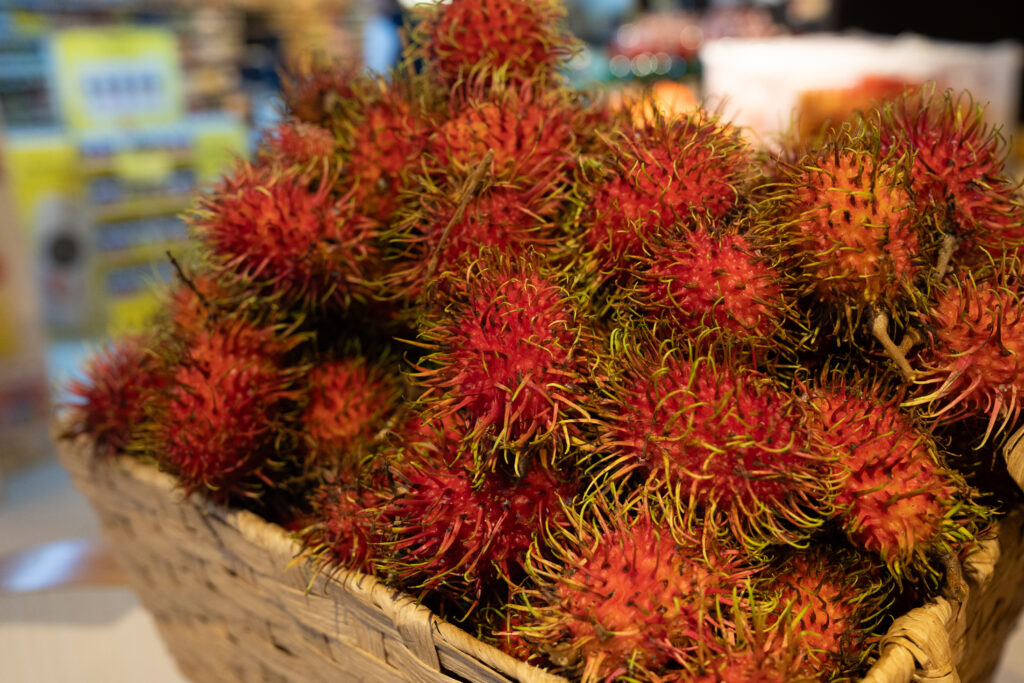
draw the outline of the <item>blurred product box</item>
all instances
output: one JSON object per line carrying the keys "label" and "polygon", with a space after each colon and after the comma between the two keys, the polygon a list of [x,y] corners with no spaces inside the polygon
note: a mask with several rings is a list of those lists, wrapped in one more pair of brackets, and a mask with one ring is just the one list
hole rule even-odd
{"label": "blurred product box", "polygon": [[47,427],[50,415],[44,351],[45,341],[42,322],[39,315],[38,294],[33,278],[25,237],[16,224],[16,210],[10,195],[8,167],[3,162],[4,139],[0,135],[0,445],[0,474],[32,463],[50,454]]}
{"label": "blurred product box", "polygon": [[901,91],[904,86],[935,82],[938,87],[970,92],[977,102],[986,106],[988,121],[1010,133],[1016,132],[1022,57],[1021,45],[1009,41],[987,44],[975,44],[938,41],[915,35],[889,36],[813,34],[759,39],[724,39],[706,42],[699,53],[703,68],[703,97],[712,106],[720,106],[725,116],[770,144],[777,133],[797,124],[804,133],[827,120],[841,118],[878,96]]}

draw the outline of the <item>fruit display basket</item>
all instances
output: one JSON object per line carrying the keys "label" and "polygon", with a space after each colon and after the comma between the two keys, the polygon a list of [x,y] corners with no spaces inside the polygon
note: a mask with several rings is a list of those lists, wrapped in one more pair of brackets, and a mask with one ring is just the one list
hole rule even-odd
{"label": "fruit display basket", "polygon": [[[373,578],[354,572],[322,573],[302,558],[300,546],[285,530],[245,511],[231,511],[194,495],[186,498],[172,477],[129,457],[95,458],[90,440],[58,438],[59,454],[76,487],[89,499],[134,591],[155,618],[161,634],[183,673],[194,681],[462,681],[539,683],[566,680],[514,659],[431,614],[428,609]],[[879,646],[881,654],[863,680],[872,683],[902,683],[912,681],[989,681],[1024,602],[1024,510],[1017,509],[1000,522],[997,539],[988,540],[964,562],[969,588],[964,600],[941,597],[896,619]]]}

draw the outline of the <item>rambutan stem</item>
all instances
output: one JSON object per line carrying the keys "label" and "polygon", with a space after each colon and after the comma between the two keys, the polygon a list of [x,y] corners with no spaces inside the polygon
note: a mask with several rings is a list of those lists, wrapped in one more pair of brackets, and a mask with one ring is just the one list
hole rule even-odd
{"label": "rambutan stem", "polygon": [[939,251],[935,269],[932,275],[932,284],[939,283],[950,269],[950,264],[957,245],[956,237],[952,234],[946,234],[943,238]]}
{"label": "rambutan stem", "polygon": [[882,345],[886,353],[897,366],[907,381],[912,382],[915,377],[915,373],[907,360],[903,350],[893,342],[888,332],[889,317],[884,311],[877,311],[872,321],[872,334]]}
{"label": "rambutan stem", "polygon": [[938,558],[942,564],[945,570],[946,583],[943,589],[944,595],[948,598],[962,603],[966,598],[968,593],[968,587],[964,575],[962,565],[957,556],[948,549],[944,548],[939,551]]}
{"label": "rambutan stem", "polygon": [[165,253],[175,270],[178,277],[196,296],[202,307],[208,311],[210,310],[210,305],[206,298],[198,288],[190,277],[186,275],[183,268],[177,259],[175,258],[170,250],[166,250]]}
{"label": "rambutan stem", "polygon": [[461,220],[462,216],[470,201],[474,197],[486,171],[493,163],[494,154],[493,150],[488,150],[484,157],[471,172],[459,192],[459,200],[455,211],[445,227],[429,263],[426,275],[428,282],[433,276],[438,266],[441,255],[449,238],[453,226]]}

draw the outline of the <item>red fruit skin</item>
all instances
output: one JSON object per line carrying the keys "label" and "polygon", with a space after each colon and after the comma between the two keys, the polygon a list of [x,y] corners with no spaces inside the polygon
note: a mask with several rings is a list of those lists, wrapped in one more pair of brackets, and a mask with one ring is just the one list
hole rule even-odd
{"label": "red fruit skin", "polygon": [[987,442],[990,435],[1018,422],[1021,410],[1019,397],[1024,389],[1024,312],[1016,284],[1005,277],[979,282],[966,275],[938,294],[924,319],[928,336],[927,344],[915,361],[920,396],[911,402],[928,404],[930,417],[944,424],[976,416],[988,418],[988,425],[981,443]]}
{"label": "red fruit skin", "polygon": [[340,480],[327,482],[316,489],[311,495],[312,512],[310,519],[313,523],[301,531],[305,545],[319,555],[322,561],[331,566],[373,574],[379,555],[379,547],[383,540],[383,530],[377,522],[376,513],[385,502],[381,494],[370,488],[362,488],[352,481]]}
{"label": "red fruit skin", "polygon": [[651,125],[633,131],[631,136],[610,141],[619,164],[617,171],[594,190],[583,217],[585,246],[594,256],[600,272],[611,273],[627,268],[631,259],[643,256],[645,243],[654,236],[683,233],[680,226],[692,226],[698,217],[723,218],[736,204],[740,188],[745,181],[750,158],[749,150],[737,140],[734,132],[705,114],[698,114],[690,117],[658,120]]}
{"label": "red fruit skin", "polygon": [[456,207],[448,198],[434,207],[405,234],[398,239],[407,242],[405,267],[396,267],[394,275],[397,287],[411,300],[423,293],[436,275],[463,268],[483,250],[492,250],[512,255],[523,255],[532,250],[539,252],[552,247],[555,242],[553,216],[558,206],[558,199],[542,195],[540,187],[525,191],[507,187],[499,187],[488,191],[468,202],[459,216]]}
{"label": "red fruit skin", "polygon": [[363,81],[359,72],[360,68],[356,65],[337,64],[315,64],[295,72],[282,79],[285,104],[294,118],[300,121],[329,128],[341,118],[345,103],[353,102],[358,96],[359,87]]}
{"label": "red fruit skin", "polygon": [[313,165],[321,165],[337,151],[337,143],[333,133],[320,126],[298,120],[292,120],[280,124],[269,133],[260,154],[260,158],[268,163],[286,167],[295,165],[304,168]]}
{"label": "red fruit skin", "polygon": [[658,318],[670,321],[674,328],[686,337],[705,327],[716,327],[731,337],[768,343],[785,318],[785,302],[783,298],[780,274],[757,255],[746,238],[738,234],[713,235],[706,227],[699,226],[679,237],[667,239],[655,256],[643,261],[636,275],[638,283],[634,299],[641,308]]}
{"label": "red fruit skin", "polygon": [[499,471],[489,472],[478,485],[471,465],[460,458],[448,463],[413,462],[400,469],[400,477],[407,490],[394,498],[383,514],[391,530],[389,570],[399,582],[422,595],[432,592],[441,592],[461,602],[471,602],[470,610],[486,591],[505,580],[515,582],[522,578],[525,555],[534,537],[548,528],[557,528],[565,524],[560,502],[570,500],[577,491],[576,482],[562,480],[546,469],[533,467],[522,479],[509,478]]}
{"label": "red fruit skin", "polygon": [[781,645],[788,650],[772,653],[777,661],[789,661],[795,678],[816,679],[822,675],[831,676],[840,673],[848,660],[858,661],[867,635],[864,630],[865,622],[875,616],[874,612],[881,611],[875,592],[879,588],[856,580],[856,568],[839,559],[840,555],[833,557],[818,553],[798,553],[789,558],[774,576],[772,584],[779,596],[778,610],[788,637]]}
{"label": "red fruit skin", "polygon": [[[718,625],[716,604],[729,604],[733,592],[750,574],[733,551],[719,552],[714,547],[675,538],[667,526],[654,522],[649,514],[642,512],[627,521],[628,514],[601,522],[597,527],[573,528],[571,536],[548,542],[549,549],[536,546],[531,553],[531,574],[540,585],[537,596],[530,598],[530,617],[524,620],[523,635],[557,665],[586,681],[612,681],[621,676],[649,674],[673,660],[682,661],[693,655],[699,643],[707,642]],[[549,552],[554,554],[549,560],[541,556]]]}
{"label": "red fruit skin", "polygon": [[420,169],[428,135],[436,127],[407,101],[394,92],[385,92],[376,100],[365,105],[361,112],[361,120],[350,132],[350,143],[348,173],[355,182],[355,203],[358,213],[386,222],[399,207],[401,191],[409,186],[409,177]]}
{"label": "red fruit skin", "polygon": [[452,102],[450,116],[431,136],[427,144],[431,174],[441,178],[468,177],[488,153],[493,155],[486,175],[491,181],[513,185],[523,191],[540,186],[553,188],[566,183],[574,160],[572,155],[575,144],[574,119],[578,111],[556,93],[537,93],[525,87],[502,89],[494,93],[472,91],[471,95],[456,97]]}
{"label": "red fruit skin", "polygon": [[564,291],[543,275],[538,264],[530,259],[507,259],[493,254],[475,261],[465,275],[450,278],[451,297],[445,314],[420,334],[436,351],[418,368],[417,379],[427,390],[421,399],[432,419],[459,413],[471,423],[470,440],[486,440],[519,448],[529,444],[564,439],[559,427],[567,415],[574,414],[581,398],[573,385],[583,381],[585,369],[583,331],[574,306]]}
{"label": "red fruit skin", "polygon": [[342,457],[355,453],[360,446],[368,445],[383,427],[386,419],[394,411],[398,397],[396,383],[381,370],[369,365],[363,360],[349,358],[326,363],[315,367],[309,374],[309,401],[302,417],[306,432],[312,441],[314,451],[324,456]]}
{"label": "red fruit skin", "polygon": [[568,57],[571,38],[561,27],[566,14],[562,4],[551,0],[456,0],[431,9],[425,18],[424,45],[432,72],[442,84],[451,86],[473,73],[500,73],[503,78],[515,83],[544,81],[556,77],[556,67]]}
{"label": "red fruit skin", "polygon": [[757,549],[769,542],[797,543],[824,520],[831,496],[827,462],[809,447],[798,403],[770,380],[754,371],[732,370],[707,358],[683,359],[679,353],[639,358],[608,408],[615,417],[606,428],[610,467],[620,476],[638,470],[646,473],[653,484],[660,487],[679,487],[685,512],[703,511],[710,526],[725,525],[749,547]]}
{"label": "red fruit skin", "polygon": [[282,296],[288,303],[303,302],[319,306],[327,301],[344,306],[350,300],[368,297],[367,281],[377,266],[376,229],[371,221],[355,213],[351,197],[333,198],[330,194],[331,184],[326,177],[321,179],[319,188],[309,189],[310,178],[295,168],[285,169],[241,164],[213,193],[205,197],[192,223],[193,231],[212,253],[221,274],[264,286],[273,297]]}
{"label": "red fruit skin", "polygon": [[914,287],[920,268],[917,262],[921,249],[914,227],[915,216],[910,196],[899,183],[896,167],[877,162],[874,153],[846,149],[816,160],[794,178],[793,223],[789,228],[792,251],[813,292],[829,303],[842,306],[847,302],[858,308],[901,299]]}
{"label": "red fruit skin", "polygon": [[141,336],[128,336],[112,342],[93,356],[84,368],[84,378],[71,381],[66,389],[71,399],[67,405],[75,410],[70,435],[87,434],[95,442],[97,455],[111,455],[124,452],[131,443],[138,427],[145,421],[146,402],[168,385],[167,371],[147,348],[148,339]]}
{"label": "red fruit skin", "polygon": [[1024,247],[1024,206],[1014,194],[1018,186],[1005,171],[1009,147],[994,129],[986,125],[983,108],[971,101],[966,93],[958,95],[948,92],[937,94],[930,87],[908,92],[885,109],[879,119],[884,151],[891,149],[912,154],[911,185],[918,208],[924,215],[933,214],[939,217],[938,230],[951,232],[965,242],[960,249],[962,258],[977,258],[976,248],[981,248],[995,255],[1007,251],[1014,252]]}
{"label": "red fruit skin", "polygon": [[896,576],[912,570],[917,558],[942,541],[946,519],[957,505],[955,486],[939,469],[931,437],[910,423],[897,408],[897,402],[870,398],[872,390],[862,396],[843,385],[816,392],[811,399],[818,413],[814,439],[838,455],[839,487],[835,502],[839,521],[854,544],[881,557]]}
{"label": "red fruit skin", "polygon": [[225,329],[198,335],[190,344],[187,355],[174,370],[173,386],[155,424],[155,454],[177,475],[187,493],[200,491],[218,500],[225,500],[236,494],[244,494],[251,485],[270,482],[263,472],[272,454],[279,415],[283,402],[295,399],[290,378],[272,360],[274,354],[254,349],[253,339],[260,336],[239,325],[234,329]]}

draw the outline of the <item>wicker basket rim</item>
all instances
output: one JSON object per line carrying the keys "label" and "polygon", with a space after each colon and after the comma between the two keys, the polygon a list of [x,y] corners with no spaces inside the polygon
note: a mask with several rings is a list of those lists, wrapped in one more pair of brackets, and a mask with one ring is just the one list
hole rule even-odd
{"label": "wicker basket rim", "polygon": [[[932,678],[937,671],[948,672],[956,681],[955,661],[959,659],[958,647],[963,634],[965,601],[939,596],[932,601],[897,618],[881,640],[879,656],[863,679],[862,683],[899,683],[911,681],[917,671],[925,671],[927,680],[941,680],[945,674]],[[338,570],[330,573],[329,579],[343,586],[345,590],[377,606],[397,623],[411,623],[414,629],[422,629],[425,623],[433,640],[444,642],[499,672],[528,683],[566,683],[566,679],[516,659],[438,617],[412,597],[384,584],[374,577],[354,571]],[[299,542],[284,529],[249,511],[229,509],[194,494],[188,501],[215,518],[236,529],[248,541],[277,557],[288,557],[295,561],[310,561]],[[102,458],[136,480],[183,501],[186,496],[175,478],[153,465],[124,455]],[[998,541],[994,536],[983,541],[964,561],[964,571],[971,584],[971,591],[980,590],[991,580],[1001,551]],[[68,437],[61,427],[68,424],[66,418],[54,420],[53,430],[55,441],[74,439],[73,450],[88,457],[93,457],[93,445],[86,435]]]}

